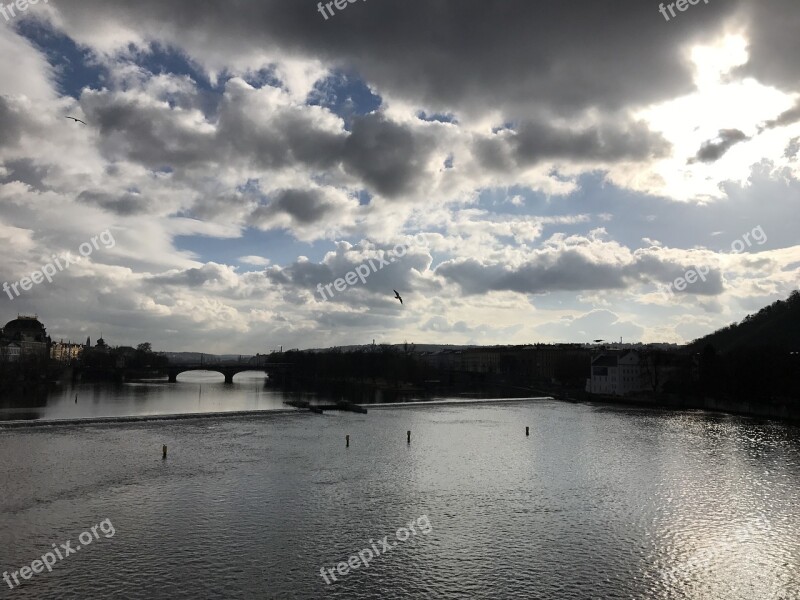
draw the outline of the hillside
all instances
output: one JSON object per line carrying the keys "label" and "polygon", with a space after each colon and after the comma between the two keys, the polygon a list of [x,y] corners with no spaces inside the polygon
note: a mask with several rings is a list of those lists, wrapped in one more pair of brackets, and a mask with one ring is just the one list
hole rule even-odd
{"label": "hillside", "polygon": [[701,351],[708,345],[712,345],[719,353],[750,348],[765,347],[780,348],[792,351],[800,351],[800,292],[794,291],[785,302],[780,300],[762,309],[757,313],[746,317],[739,323],[735,323],[692,342],[690,349],[697,352]]}

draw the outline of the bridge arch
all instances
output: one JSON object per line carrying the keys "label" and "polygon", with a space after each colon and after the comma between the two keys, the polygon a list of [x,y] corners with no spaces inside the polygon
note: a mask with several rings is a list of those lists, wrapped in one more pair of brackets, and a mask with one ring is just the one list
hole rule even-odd
{"label": "bridge arch", "polygon": [[270,377],[276,376],[285,377],[292,367],[292,363],[269,363],[253,364],[249,362],[243,362],[235,364],[194,364],[172,365],[167,368],[168,379],[170,383],[176,383],[178,375],[185,372],[194,371],[208,371],[221,373],[225,378],[225,383],[229,384],[233,384],[233,378],[236,374],[249,371],[258,372],[263,372]]}
{"label": "bridge arch", "polygon": [[224,376],[226,384],[232,384],[234,376],[239,373],[249,371],[266,372],[266,369],[249,365],[227,366],[215,365],[187,365],[168,368],[168,381],[171,383],[176,383],[178,374],[194,371],[205,371],[221,373]]}

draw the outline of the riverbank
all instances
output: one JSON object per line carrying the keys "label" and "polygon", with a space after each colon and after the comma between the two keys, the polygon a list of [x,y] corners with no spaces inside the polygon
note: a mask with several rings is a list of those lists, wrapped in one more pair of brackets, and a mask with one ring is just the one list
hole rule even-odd
{"label": "riverbank", "polygon": [[771,403],[755,400],[744,401],[729,399],[724,400],[710,397],[700,398],[690,398],[677,395],[639,396],[631,396],[625,397],[591,394],[584,394],[580,401],[605,404],[632,406],[665,410],[701,410],[749,417],[773,419],[794,423],[800,423],[800,403],[794,402],[775,402]]}

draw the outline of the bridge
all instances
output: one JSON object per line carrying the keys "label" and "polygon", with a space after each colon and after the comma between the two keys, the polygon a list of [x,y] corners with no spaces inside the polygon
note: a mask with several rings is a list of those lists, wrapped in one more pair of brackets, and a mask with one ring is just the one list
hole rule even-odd
{"label": "bridge", "polygon": [[207,364],[201,363],[191,364],[171,365],[166,369],[169,383],[176,383],[178,375],[185,372],[202,370],[207,371],[218,372],[225,376],[225,384],[232,384],[234,376],[239,373],[249,371],[264,372],[271,377],[280,374],[284,374],[292,364],[286,363],[266,363],[254,364],[250,362],[237,363]]}

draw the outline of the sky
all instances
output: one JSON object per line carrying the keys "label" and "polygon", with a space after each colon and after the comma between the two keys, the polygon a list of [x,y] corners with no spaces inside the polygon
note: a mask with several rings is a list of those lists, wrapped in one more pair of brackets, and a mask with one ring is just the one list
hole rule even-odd
{"label": "sky", "polygon": [[[381,0],[323,5],[307,0],[168,0],[43,0],[0,15],[0,278],[0,321],[37,313],[54,339],[104,338],[112,346],[150,342],[156,350],[244,353],[368,343],[514,344],[623,339],[628,342],[687,342],[753,313],[798,288],[800,180],[800,4],[795,0],[707,0],[672,8],[647,0]],[[359,267],[364,278],[327,288]]]}

